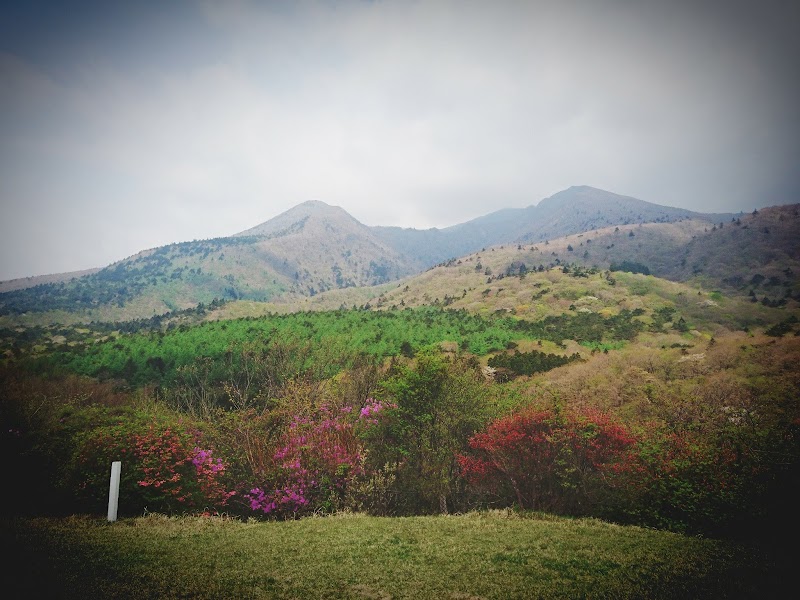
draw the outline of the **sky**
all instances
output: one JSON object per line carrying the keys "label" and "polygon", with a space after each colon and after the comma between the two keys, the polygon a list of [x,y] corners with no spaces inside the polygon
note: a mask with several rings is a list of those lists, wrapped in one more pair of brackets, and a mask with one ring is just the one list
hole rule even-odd
{"label": "sky", "polygon": [[341,206],[364,224],[423,228],[449,226],[504,208],[529,206],[571,185],[588,185],[656,203],[704,212],[730,212],[800,202],[800,42],[800,3],[793,1],[630,0],[552,1],[212,1],[167,0],[47,2],[28,0],[0,8],[0,280],[105,266],[142,250],[174,242],[231,235],[259,224],[308,199]]}

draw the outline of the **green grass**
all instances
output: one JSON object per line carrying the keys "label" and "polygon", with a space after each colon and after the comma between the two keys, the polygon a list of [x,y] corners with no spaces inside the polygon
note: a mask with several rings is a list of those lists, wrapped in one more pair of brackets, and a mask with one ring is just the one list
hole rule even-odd
{"label": "green grass", "polygon": [[354,515],[283,522],[248,522],[200,517],[170,518],[154,515],[109,524],[100,518],[79,516],[62,519],[1,520],[3,549],[12,551],[5,564],[18,597],[103,598],[410,598],[707,598],[775,597],[767,582],[779,583],[766,558],[735,544],[589,520],[499,512],[443,517],[381,518]]}

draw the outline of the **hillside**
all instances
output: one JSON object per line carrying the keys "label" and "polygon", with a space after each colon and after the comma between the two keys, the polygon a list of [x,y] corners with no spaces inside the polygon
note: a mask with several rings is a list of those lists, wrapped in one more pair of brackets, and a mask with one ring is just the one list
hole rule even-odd
{"label": "hillside", "polygon": [[[45,280],[32,278],[7,282],[6,292],[0,292],[0,324],[61,322],[117,321],[144,318],[187,309],[216,300],[300,304],[322,293],[385,284],[417,273],[436,264],[454,264],[455,258],[501,251],[504,244],[526,253],[508,257],[509,265],[491,265],[495,277],[506,272],[511,262],[523,262],[526,268],[570,262],[604,269],[625,261],[645,264],[653,274],[681,281],[703,276],[710,286],[743,287],[757,274],[771,287],[788,280],[793,271],[781,272],[796,263],[796,217],[794,208],[766,209],[757,214],[739,216],[703,215],[680,209],[665,207],[583,186],[570,188],[525,209],[507,209],[446,229],[417,230],[364,226],[342,209],[317,201],[306,202],[257,226],[229,237],[180,243],[147,250],[100,270],[76,277],[52,276]],[[339,305],[365,304],[372,293],[368,291],[338,293]]]}
{"label": "hillside", "polygon": [[767,208],[720,226],[699,220],[609,227],[534,244],[510,244],[497,246],[447,261],[418,275],[370,289],[335,290],[289,303],[231,303],[209,317],[214,319],[298,310],[327,310],[360,305],[379,308],[427,306],[449,307],[484,314],[501,311],[525,318],[541,318],[574,310],[617,311],[620,307],[634,309],[669,303],[683,309],[687,318],[732,327],[765,325],[781,318],[777,309],[798,308],[800,284],[794,274],[800,270],[800,256],[796,240],[800,238],[800,219],[797,206]]}
{"label": "hillside", "polygon": [[329,289],[372,285],[396,279],[413,271],[395,252],[376,239],[369,230],[340,208],[329,206],[321,202],[307,202],[254,228],[231,237],[174,244],[145,251],[91,274],[71,280],[40,284],[30,288],[15,290],[0,296],[0,314],[10,315],[51,311],[51,316],[59,320],[65,317],[52,311],[79,313],[82,320],[114,320],[140,318],[209,303],[216,298],[227,300],[244,299],[265,301],[280,297],[284,300],[313,295]]}
{"label": "hillside", "polygon": [[2,281],[0,281],[0,293],[33,287],[45,284],[67,282],[74,278],[78,278],[95,273],[102,269],[99,268],[70,272],[37,276],[33,276]]}

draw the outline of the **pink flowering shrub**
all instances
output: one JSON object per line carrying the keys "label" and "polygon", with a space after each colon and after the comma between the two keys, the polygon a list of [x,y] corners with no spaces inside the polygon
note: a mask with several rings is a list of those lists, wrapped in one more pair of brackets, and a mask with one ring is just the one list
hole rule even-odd
{"label": "pink flowering shrub", "polygon": [[329,512],[341,508],[348,488],[356,478],[364,476],[364,449],[357,432],[378,422],[379,415],[391,405],[369,398],[359,412],[350,406],[334,407],[327,404],[321,405],[313,417],[294,417],[281,438],[274,453],[271,475],[264,484],[250,489],[246,496],[253,511],[284,516],[295,516],[311,512]]}
{"label": "pink flowering shrub", "polygon": [[336,409],[324,403],[313,417],[294,417],[284,433],[273,456],[273,467],[271,475],[265,485],[253,487],[246,496],[252,510],[267,514],[296,515],[309,512],[335,510],[337,501],[342,498],[349,481],[361,472],[361,447],[355,433],[351,406]]}
{"label": "pink flowering shrub", "polygon": [[379,421],[379,417],[384,414],[386,410],[398,408],[396,404],[388,401],[378,401],[372,398],[368,398],[361,410],[359,416],[360,421],[363,426],[377,425]]}

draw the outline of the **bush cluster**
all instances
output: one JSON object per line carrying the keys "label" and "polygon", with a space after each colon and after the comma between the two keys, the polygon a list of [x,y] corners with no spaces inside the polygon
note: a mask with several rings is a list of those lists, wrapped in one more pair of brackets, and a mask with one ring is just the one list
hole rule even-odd
{"label": "bush cluster", "polygon": [[105,514],[109,471],[112,460],[123,461],[119,514],[131,516],[147,511],[170,513],[226,513],[248,518],[288,518],[347,510],[383,515],[420,514],[503,506],[573,515],[587,515],[687,532],[732,536],[759,530],[786,512],[780,491],[796,483],[800,438],[800,422],[781,432],[738,426],[738,414],[729,415],[730,426],[710,433],[671,429],[663,425],[626,426],[599,410],[584,408],[521,409],[502,416],[492,416],[490,390],[476,361],[423,349],[415,358],[396,363],[376,380],[355,372],[326,383],[297,382],[267,408],[218,411],[206,419],[169,409],[155,399],[119,406],[120,397],[92,380],[70,380],[67,396],[58,397],[52,383],[23,380],[5,373],[4,384],[9,400],[3,407],[2,451],[17,458],[8,475],[24,493],[5,508],[13,512]]}

